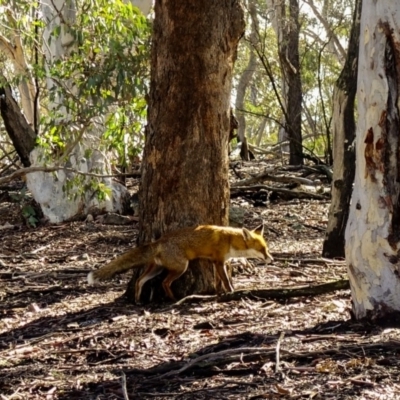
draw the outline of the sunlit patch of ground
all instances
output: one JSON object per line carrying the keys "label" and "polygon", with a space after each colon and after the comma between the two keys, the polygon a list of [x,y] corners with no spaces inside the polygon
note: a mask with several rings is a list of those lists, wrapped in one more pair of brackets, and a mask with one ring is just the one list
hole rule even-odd
{"label": "sunlit patch of ground", "polygon": [[[0,392],[4,399],[123,399],[125,389],[130,399],[367,399],[400,399],[400,334],[398,329],[387,329],[350,322],[350,292],[343,291],[307,298],[295,298],[281,302],[251,298],[228,302],[204,301],[173,306],[169,305],[141,307],[126,303],[122,297],[128,276],[90,288],[85,281],[87,272],[135,244],[136,227],[75,223],[29,229],[21,226],[0,231],[1,248],[0,253]],[[246,214],[246,225],[253,228],[262,218],[269,229],[270,248],[276,260],[270,266],[255,262],[235,264],[233,280],[237,289],[290,287],[309,285],[346,278],[346,268],[341,260],[330,262],[321,258],[321,249],[328,212],[328,202],[302,200],[271,203],[265,208],[249,208]]]}

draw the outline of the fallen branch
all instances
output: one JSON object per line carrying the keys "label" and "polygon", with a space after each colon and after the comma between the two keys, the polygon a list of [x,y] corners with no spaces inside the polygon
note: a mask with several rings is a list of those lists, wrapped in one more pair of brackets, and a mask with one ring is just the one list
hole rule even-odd
{"label": "fallen branch", "polygon": [[238,181],[231,184],[231,188],[241,187],[250,185],[258,183],[264,181],[269,181],[285,183],[294,183],[313,186],[316,186],[318,183],[306,178],[291,176],[278,176],[272,175],[268,172],[264,172],[253,176],[249,178]]}
{"label": "fallen branch", "polygon": [[264,185],[254,185],[250,186],[231,187],[231,195],[236,193],[236,195],[242,191],[257,191],[261,189],[282,194],[288,196],[292,198],[308,198],[320,200],[326,200],[329,198],[328,196],[310,192],[293,190],[282,188]]}
{"label": "fallen branch", "polygon": [[[174,361],[164,364],[160,367],[157,367],[146,370],[135,369],[129,370],[129,373],[140,374],[155,375],[147,381],[160,380],[166,378],[170,379],[185,372],[196,370],[203,370],[217,367],[235,362],[251,362],[260,361],[264,362],[268,359],[272,359],[276,353],[276,349],[269,347],[240,347],[204,354],[185,362],[182,366],[182,361]],[[392,351],[398,348],[398,341],[394,340],[376,343],[358,343],[354,344],[337,346],[336,344],[331,348],[307,352],[297,352],[282,350],[280,352],[280,358],[286,360],[308,360],[323,359],[327,357],[339,356],[342,359],[353,358],[355,354],[359,354],[364,357],[366,352],[381,351]],[[216,369],[215,374],[221,373],[220,369]],[[169,371],[159,375],[159,371]]]}
{"label": "fallen branch", "polygon": [[[62,166],[53,166],[51,167],[32,167],[22,168],[16,171],[11,174],[4,177],[0,178],[0,184],[7,183],[15,179],[23,176],[30,173],[39,172],[54,172],[62,170],[65,172],[69,172],[81,175],[99,178],[107,178],[127,176],[132,176],[136,174],[132,173],[106,174],[100,174],[87,172],[83,172],[73,168],[69,168]],[[138,171],[138,177],[140,174]]]}
{"label": "fallen branch", "polygon": [[295,297],[310,296],[314,296],[333,292],[339,290],[345,290],[350,289],[349,280],[347,279],[340,280],[312,286],[307,286],[287,288],[269,289],[250,289],[237,290],[233,292],[226,293],[219,295],[189,295],[161,310],[166,311],[186,302],[196,302],[200,301],[205,302],[213,301],[226,302],[234,300],[240,300],[244,298],[252,298],[281,300]]}
{"label": "fallen branch", "polygon": [[335,281],[312,286],[307,286],[287,288],[269,289],[240,290],[222,294],[217,300],[221,302],[237,300],[247,297],[253,297],[263,299],[273,299],[278,300],[287,299],[295,297],[308,296],[314,296],[333,292],[339,290],[346,290],[350,288],[349,281],[347,278],[342,280]]}
{"label": "fallen branch", "polygon": [[[301,264],[305,264],[309,263],[314,264],[316,263],[332,265],[345,265],[345,260],[331,259],[321,257],[317,258],[301,258],[297,256],[293,255],[281,256],[277,256],[273,253],[272,253],[274,260],[277,261],[286,262],[295,261]],[[281,254],[283,253],[278,253]]]}
{"label": "fallen branch", "polygon": [[174,375],[178,375],[185,371],[192,369],[200,364],[201,369],[205,366],[214,366],[216,361],[222,360],[224,364],[231,360],[232,356],[235,360],[240,358],[247,353],[260,355],[258,354],[273,355],[275,351],[270,348],[248,347],[241,347],[239,348],[229,349],[220,351],[215,353],[209,353],[199,356],[192,360],[187,363],[183,366],[177,370],[174,370],[167,372],[160,376],[157,376],[157,379],[162,379]]}

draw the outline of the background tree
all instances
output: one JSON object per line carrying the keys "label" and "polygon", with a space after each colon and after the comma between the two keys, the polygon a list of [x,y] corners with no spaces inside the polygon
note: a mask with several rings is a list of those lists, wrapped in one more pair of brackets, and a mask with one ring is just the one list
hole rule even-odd
{"label": "background tree", "polygon": [[400,3],[387,0],[380,1],[366,0],[362,4],[358,81],[358,117],[356,141],[356,174],[348,223],[346,231],[346,257],[352,294],[353,311],[356,318],[379,318],[400,310],[399,272],[400,224],[400,192],[399,171],[400,161],[399,141],[400,126],[399,103],[400,71],[400,32],[398,28],[400,17]]}
{"label": "background tree", "polygon": [[237,133],[238,141],[242,143],[241,154],[242,159],[249,160],[249,156],[246,132],[246,121],[244,109],[245,95],[257,67],[257,56],[254,50],[254,47],[258,39],[258,33],[259,29],[257,28],[258,22],[256,6],[256,0],[250,0],[248,3],[248,15],[251,26],[251,31],[248,39],[249,43],[248,50],[249,54],[248,63],[238,79],[238,83],[236,87],[236,98],[235,102],[236,116],[238,124]]}
{"label": "background tree", "polygon": [[[62,168],[81,156],[69,153],[75,142],[84,153],[85,167],[79,172],[110,173],[110,168],[89,161],[93,147],[106,155],[106,162],[111,161],[114,172],[129,168],[129,159],[142,152],[147,86],[147,23],[130,9],[130,5],[118,0],[109,1],[95,0],[90,8],[85,8],[86,3],[76,2],[74,18],[62,20],[51,18],[51,26],[45,12],[47,2],[39,3],[10,0],[2,4],[0,32],[0,61],[5,79],[10,85],[14,98],[20,106],[29,123],[33,119],[32,128],[38,136],[36,143],[44,153],[41,163]],[[239,49],[232,96],[237,98],[250,149],[255,154],[277,154],[280,146],[279,132],[284,131],[285,122],[287,87],[279,57],[278,38],[284,38],[283,29],[289,24],[287,16],[278,14],[282,1],[275,7],[273,2],[251,0],[248,8],[252,15],[247,34]],[[299,3],[299,52],[303,98],[301,127],[303,151],[322,159],[329,152],[332,106],[332,88],[342,66],[345,45],[349,30],[351,0],[332,1],[328,0],[304,0]],[[88,180],[78,177],[70,171],[61,185],[58,191],[64,204],[72,204],[72,200],[81,202],[84,193],[90,193],[89,198],[98,201],[97,196],[107,197],[111,180],[92,177]],[[14,146],[1,130],[0,157],[3,161],[0,170],[18,167],[7,155],[15,152]],[[61,59],[47,53],[69,35],[71,40],[65,48]],[[66,13],[67,8],[61,0],[50,3]],[[91,144],[97,134],[97,144],[84,151],[86,137]],[[151,2],[136,0],[148,12]],[[38,179],[32,190],[44,183],[44,173]],[[54,180],[51,176],[46,187],[51,187],[63,173]],[[57,96],[61,99],[63,104],[57,104]],[[54,204],[61,200],[53,197]],[[256,40],[252,40],[256,31]]]}
{"label": "background tree", "polygon": [[334,154],[332,192],[327,231],[323,246],[323,256],[328,257],[344,257],[345,238],[345,232],[348,216],[355,172],[355,154],[354,150],[355,130],[355,99],[357,88],[358,57],[360,33],[361,0],[356,0],[354,12],[353,23],[345,65],[335,85],[333,97],[333,146]]}
{"label": "background tree", "polygon": [[302,134],[301,132],[302,124],[302,91],[300,66],[299,43],[300,28],[299,15],[299,4],[298,0],[288,0],[287,5],[283,0],[279,6],[283,8],[281,13],[284,17],[282,31],[282,35],[278,43],[279,51],[279,57],[282,68],[283,76],[287,89],[284,127],[289,141],[289,164],[294,165],[299,165],[303,164]]}
{"label": "background tree", "polygon": [[[236,90],[239,95],[241,79],[244,75],[251,78],[247,85],[242,108],[242,116],[245,120],[249,148],[255,153],[273,154],[282,148],[285,159],[289,152],[286,128],[288,101],[288,76],[285,68],[290,67],[291,63],[282,64],[289,59],[284,55],[288,44],[288,33],[294,34],[289,13],[290,3],[270,0],[266,2],[255,1],[251,3],[255,12],[256,24],[249,27],[245,40],[241,42],[236,70]],[[300,63],[300,78],[302,98],[301,103],[301,137],[302,151],[312,156],[314,160],[325,159],[327,163],[331,163],[330,137],[332,114],[332,88],[343,66],[346,53],[345,44],[349,37],[352,18],[351,12],[352,2],[348,0],[336,1],[299,1],[298,18],[298,52]],[[258,57],[251,74],[243,74],[247,69],[250,58],[249,43]],[[257,41],[250,40],[255,28],[257,32]],[[296,89],[295,97],[300,93]]]}
{"label": "background tree", "polygon": [[[123,211],[127,190],[108,176],[111,172],[108,151],[113,147],[116,163],[126,162],[126,139],[130,130],[139,130],[144,120],[146,64],[143,56],[147,51],[145,45],[148,25],[144,17],[131,4],[116,0],[111,4],[102,0],[93,2],[89,10],[86,3],[77,5],[74,1],[56,0],[39,3],[11,2],[1,7],[6,11],[1,17],[3,21],[0,32],[0,46],[4,76],[3,82],[19,88],[16,96],[22,108],[21,118],[26,118],[33,128],[37,137],[35,149],[23,147],[27,154],[19,155],[25,166],[30,162],[44,170],[48,167],[60,167],[56,175],[43,172],[27,174],[27,184],[36,201],[40,204],[44,214],[52,223],[82,216],[93,209],[115,211]],[[21,153],[19,143],[28,142],[27,129],[11,133],[12,124],[4,123],[9,135]],[[2,115],[4,120],[9,119],[3,102]],[[126,72],[130,67],[135,73],[131,78]],[[148,11],[148,1],[142,1]]]}
{"label": "background tree", "polygon": [[[210,0],[192,2],[160,1],[155,2],[151,64],[151,77],[146,140],[142,165],[142,178],[140,192],[140,243],[159,237],[163,233],[180,227],[201,224],[213,224],[226,225],[228,221],[229,199],[228,168],[228,139],[230,127],[230,107],[232,71],[238,42],[244,31],[244,13],[238,1],[222,0],[217,2]],[[195,292],[209,292],[213,290],[214,274],[209,264],[195,262],[196,268],[192,268],[172,287],[175,294],[179,296]],[[129,285],[127,293],[132,299],[135,275]],[[154,287],[160,283],[153,280],[147,284]]]}

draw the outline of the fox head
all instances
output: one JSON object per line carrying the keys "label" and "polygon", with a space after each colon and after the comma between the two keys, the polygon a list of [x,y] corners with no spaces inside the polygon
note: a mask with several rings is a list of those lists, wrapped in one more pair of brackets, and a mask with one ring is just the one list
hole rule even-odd
{"label": "fox head", "polygon": [[263,235],[264,230],[264,226],[262,224],[253,230],[249,230],[243,227],[243,237],[248,248],[252,253],[253,258],[262,258],[266,260],[266,263],[269,263],[273,261],[273,258],[269,252],[267,243],[264,238]]}

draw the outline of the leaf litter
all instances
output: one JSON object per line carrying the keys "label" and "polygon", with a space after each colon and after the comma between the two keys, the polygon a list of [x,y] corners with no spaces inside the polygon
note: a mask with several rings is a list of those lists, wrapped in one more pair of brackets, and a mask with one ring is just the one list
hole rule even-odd
{"label": "leaf litter", "polygon": [[[86,284],[86,274],[135,244],[137,225],[105,225],[92,222],[74,222],[32,229],[16,223],[11,203],[0,209],[1,225],[8,227],[0,231],[0,399],[60,399],[71,400],[108,399],[395,399],[400,398],[400,331],[396,328],[380,327],[351,320],[350,290],[341,290],[320,295],[274,300],[249,296],[230,301],[196,299],[178,304],[139,306],[128,303],[122,298],[129,275],[92,287]],[[312,285],[347,278],[344,260],[330,260],[320,257],[328,215],[329,199],[273,199],[262,206],[254,207],[246,196],[232,198],[233,205],[245,208],[245,226],[254,227],[261,219],[265,222],[274,263],[267,265],[257,262],[235,261],[233,279],[237,290],[285,288]]]}

